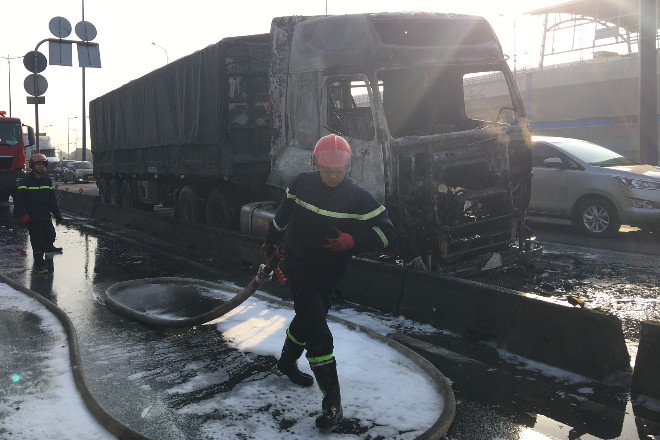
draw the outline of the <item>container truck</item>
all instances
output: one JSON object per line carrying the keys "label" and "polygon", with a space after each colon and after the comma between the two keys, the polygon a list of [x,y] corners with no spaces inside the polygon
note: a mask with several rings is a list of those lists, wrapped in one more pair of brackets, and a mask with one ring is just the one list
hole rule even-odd
{"label": "container truck", "polygon": [[[19,118],[7,117],[5,111],[0,111],[0,202],[7,202],[10,196],[15,197],[18,183],[24,176],[26,162],[25,147],[35,144],[35,134],[33,128],[22,124]],[[24,126],[26,130],[24,134],[23,130]]]}
{"label": "container truck", "polygon": [[[238,230],[248,235],[263,236],[284,190],[298,172],[311,169],[311,154],[317,139],[332,132],[348,139],[353,151],[351,177],[371,192],[388,210],[399,235],[394,252],[406,259],[420,259],[430,268],[479,254],[507,250],[520,254],[530,250],[530,232],[524,221],[531,190],[531,138],[521,98],[495,33],[486,19],[475,16],[433,13],[378,13],[335,16],[273,18],[269,34],[227,38],[130,82],[90,102],[90,123],[95,176],[101,202],[151,209],[156,205],[172,207],[176,217],[188,222]],[[498,80],[499,90],[491,95],[477,84],[484,75]]]}

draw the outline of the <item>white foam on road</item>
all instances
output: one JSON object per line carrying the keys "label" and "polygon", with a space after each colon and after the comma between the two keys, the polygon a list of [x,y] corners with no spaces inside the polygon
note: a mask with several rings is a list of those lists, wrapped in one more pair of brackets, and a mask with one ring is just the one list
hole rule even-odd
{"label": "white foam on road", "polygon": [[[21,440],[36,439],[50,440],[69,439],[82,439],[99,440],[116,438],[97,422],[87,410],[76,388],[70,364],[68,345],[64,328],[58,319],[37,301],[3,283],[0,283],[0,309],[34,315],[40,320],[39,326],[52,342],[47,352],[35,353],[43,361],[38,365],[32,365],[27,368],[16,360],[31,346],[29,341],[19,347],[0,341],[0,372],[2,372],[0,394],[0,421],[0,438]],[[24,351],[17,354],[16,350]]]}

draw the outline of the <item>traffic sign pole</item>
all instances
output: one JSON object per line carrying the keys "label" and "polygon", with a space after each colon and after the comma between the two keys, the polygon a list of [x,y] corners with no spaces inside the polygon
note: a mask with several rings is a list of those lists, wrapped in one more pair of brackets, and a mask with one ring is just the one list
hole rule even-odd
{"label": "traffic sign pole", "polygon": [[[35,53],[34,57],[34,73],[33,71],[34,79],[34,89],[36,94],[37,90],[37,81],[38,57]],[[39,133],[39,118],[38,105],[38,101],[35,100],[35,129],[36,133]],[[40,136],[37,134],[35,141],[36,149],[36,153],[39,154],[40,152]],[[38,47],[41,43],[34,49],[37,53]]]}
{"label": "traffic sign pole", "polygon": [[[40,93],[38,74],[47,68],[47,61],[44,55],[39,52],[38,51],[40,45],[49,39],[45,39],[38,43],[33,52],[28,52],[24,58],[24,64],[27,69],[32,72],[33,80],[32,90],[25,84],[26,91],[31,95],[38,97],[44,93],[45,93],[45,89]],[[39,134],[39,113],[38,109],[39,99],[35,99],[34,103],[35,107],[35,132]],[[40,136],[37,135],[35,141],[36,153],[40,153]]]}
{"label": "traffic sign pole", "polygon": [[[40,153],[39,142],[39,114],[38,105],[45,103],[45,98],[40,96],[47,90],[47,80],[39,74],[47,67],[46,57],[38,51],[40,45],[45,42],[60,44],[65,43],[77,45],[79,52],[83,46],[89,54],[91,50],[96,56],[87,66],[91,67],[101,67],[98,51],[98,44],[89,42],[97,36],[94,25],[84,20],[84,0],[83,1],[83,20],[76,25],[76,35],[83,41],[65,40],[71,34],[71,25],[64,17],[54,17],[49,23],[49,31],[58,38],[50,38],[40,41],[33,52],[28,52],[24,60],[25,67],[32,72],[32,79],[29,75],[24,84],[26,90],[33,98],[28,97],[28,103],[34,103],[35,109],[36,153]],[[85,87],[85,65],[81,64],[83,77],[83,161],[85,158],[86,142],[85,123],[86,118]],[[92,47],[97,50],[92,51]]]}

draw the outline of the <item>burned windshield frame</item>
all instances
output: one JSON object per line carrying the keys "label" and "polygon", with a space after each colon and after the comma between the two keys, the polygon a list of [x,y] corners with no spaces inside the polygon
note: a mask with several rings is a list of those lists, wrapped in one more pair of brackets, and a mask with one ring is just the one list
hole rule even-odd
{"label": "burned windshield frame", "polygon": [[[394,138],[431,135],[497,126],[510,125],[519,123],[511,92],[504,71],[495,69],[490,65],[467,66],[463,65],[426,65],[392,69],[382,69],[376,72],[380,97],[390,132]],[[493,82],[497,84],[496,90],[505,90],[509,93],[494,97],[484,95],[484,82]]]}

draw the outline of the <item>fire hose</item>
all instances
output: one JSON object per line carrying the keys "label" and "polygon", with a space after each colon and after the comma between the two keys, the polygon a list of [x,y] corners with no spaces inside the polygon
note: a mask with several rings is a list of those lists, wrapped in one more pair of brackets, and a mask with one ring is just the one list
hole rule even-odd
{"label": "fire hose", "polygon": [[139,286],[151,282],[168,282],[187,281],[213,289],[219,289],[223,286],[201,280],[190,280],[182,278],[170,278],[142,279],[119,282],[109,287],[106,292],[106,303],[118,313],[151,325],[165,327],[191,327],[209,322],[222,316],[236,308],[256,292],[266,281],[271,281],[274,275],[280,284],[284,284],[286,279],[279,265],[283,257],[282,247],[277,246],[269,253],[264,245],[262,249],[264,256],[265,262],[260,265],[254,278],[237,294],[227,301],[200,315],[187,318],[171,318],[151,315],[128,306],[113,297],[113,293],[128,288]]}

